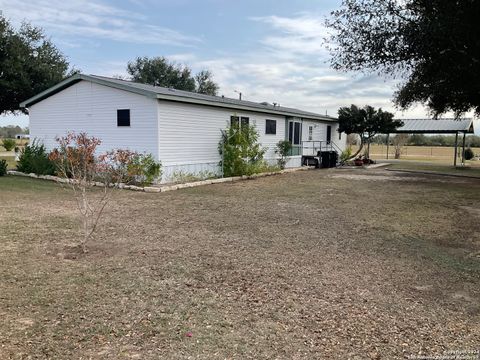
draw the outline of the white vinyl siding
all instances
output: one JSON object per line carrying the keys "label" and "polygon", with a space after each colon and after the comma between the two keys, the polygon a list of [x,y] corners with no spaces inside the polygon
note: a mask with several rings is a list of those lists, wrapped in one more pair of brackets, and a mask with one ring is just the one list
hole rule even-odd
{"label": "white vinyl siding", "polygon": [[[157,121],[157,100],[148,97],[96,84],[83,80],[44,100],[34,105],[29,108],[31,139],[37,138],[41,141],[50,149],[56,146],[54,137],[65,135],[68,131],[83,132],[101,139],[103,144],[98,148],[100,152],[117,148],[124,148],[144,153],[152,153],[156,158],[158,154]],[[130,109],[130,116],[131,122],[129,127],[117,127],[117,109]]]}
{"label": "white vinyl siding", "polygon": [[[275,148],[277,142],[285,139],[285,117],[251,112],[238,112],[233,110],[206,106],[165,101],[160,100],[158,104],[159,138],[159,156],[166,170],[166,177],[176,169],[181,169],[186,172],[211,171],[218,171],[218,164],[221,159],[218,149],[218,145],[221,138],[221,130],[225,130],[230,124],[231,116],[248,117],[250,126],[255,126],[259,135],[259,141],[263,147],[267,147],[265,158],[273,162],[276,157]],[[277,133],[273,135],[265,135],[266,118],[277,121]]]}
{"label": "white vinyl siding", "polygon": [[[267,148],[265,159],[272,164],[276,162],[275,146],[278,142],[288,138],[285,133],[287,117],[279,115],[274,115],[252,111],[237,111],[232,109],[163,100],[159,100],[130,92],[96,84],[85,79],[29,107],[31,140],[35,138],[43,142],[49,150],[56,146],[55,137],[64,135],[69,131],[84,132],[103,140],[98,152],[121,148],[152,154],[162,162],[163,182],[175,171],[190,173],[207,172],[219,174],[219,163],[221,159],[218,150],[221,132],[229,126],[231,116],[248,117],[250,125],[256,127],[261,145]],[[346,136],[342,136],[342,140],[338,140],[337,123],[289,118],[301,123],[301,141],[308,141],[308,127],[312,126],[313,141],[326,141],[326,125],[332,125],[332,139],[341,149],[345,148]],[[130,109],[130,126],[117,126],[117,110]],[[265,134],[266,119],[276,121],[276,134]],[[287,167],[300,166],[301,156],[295,156],[288,161]]]}
{"label": "white vinyl siding", "polygon": [[[338,124],[334,122],[329,123],[311,120],[304,120],[302,128],[302,140],[304,143],[304,155],[316,155],[316,152],[313,151],[312,145],[312,141],[314,141],[317,148],[319,145],[318,141],[322,141],[322,147],[326,146],[327,134],[327,126],[331,126],[331,140],[339,149],[343,151],[346,146],[346,136],[342,135],[342,139],[338,141]],[[309,128],[313,126],[312,133],[312,140],[309,140]],[[312,150],[308,149],[312,147]]]}

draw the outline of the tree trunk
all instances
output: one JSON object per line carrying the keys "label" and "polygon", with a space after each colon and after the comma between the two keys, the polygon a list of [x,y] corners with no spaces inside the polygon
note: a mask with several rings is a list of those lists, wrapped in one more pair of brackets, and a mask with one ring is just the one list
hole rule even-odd
{"label": "tree trunk", "polygon": [[347,161],[351,160],[357,157],[358,154],[362,151],[364,144],[363,138],[360,135],[360,142],[361,140],[359,148],[351,157],[350,155],[350,158],[345,161]]}

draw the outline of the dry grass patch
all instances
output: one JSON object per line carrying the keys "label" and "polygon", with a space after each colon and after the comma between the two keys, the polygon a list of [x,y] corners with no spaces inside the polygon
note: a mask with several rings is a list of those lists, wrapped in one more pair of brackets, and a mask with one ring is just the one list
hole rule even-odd
{"label": "dry grass patch", "polygon": [[480,232],[477,212],[480,207],[480,184],[476,180],[462,179],[441,182],[430,176],[361,170],[326,170],[302,172],[235,183],[220,184],[160,194],[119,191],[87,255],[71,256],[79,234],[76,212],[69,194],[52,183],[16,177],[0,178],[0,277],[0,345],[0,358],[199,358],[203,359],[284,358],[396,358],[418,353],[436,354],[448,349],[476,349],[480,341],[480,256]]}

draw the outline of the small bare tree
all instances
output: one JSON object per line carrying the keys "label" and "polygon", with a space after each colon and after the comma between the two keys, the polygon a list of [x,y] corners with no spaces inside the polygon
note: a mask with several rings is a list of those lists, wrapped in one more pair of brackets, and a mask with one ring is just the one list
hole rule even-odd
{"label": "small bare tree", "polygon": [[409,135],[407,134],[397,134],[393,139],[393,143],[395,150],[395,159],[400,159],[401,155],[402,147],[407,143],[409,139]]}
{"label": "small bare tree", "polygon": [[55,163],[59,175],[65,179],[65,183],[71,188],[82,218],[83,228],[83,237],[81,243],[82,251],[87,252],[86,245],[95,231],[105,208],[111,198],[112,190],[118,187],[120,183],[130,176],[129,171],[129,165],[132,158],[136,153],[125,150],[116,150],[96,157],[96,151],[102,140],[94,137],[90,137],[85,133],[76,134],[71,132],[65,136],[56,138],[59,147],[51,152],[50,159]]}

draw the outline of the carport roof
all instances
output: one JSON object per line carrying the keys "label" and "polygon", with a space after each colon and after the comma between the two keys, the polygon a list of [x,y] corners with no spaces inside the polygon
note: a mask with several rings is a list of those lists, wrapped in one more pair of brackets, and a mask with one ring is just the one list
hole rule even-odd
{"label": "carport roof", "polygon": [[469,118],[458,119],[448,118],[443,119],[400,119],[404,124],[393,133],[423,133],[427,134],[442,133],[455,133],[459,132],[466,133],[474,133],[473,123],[473,119]]}

